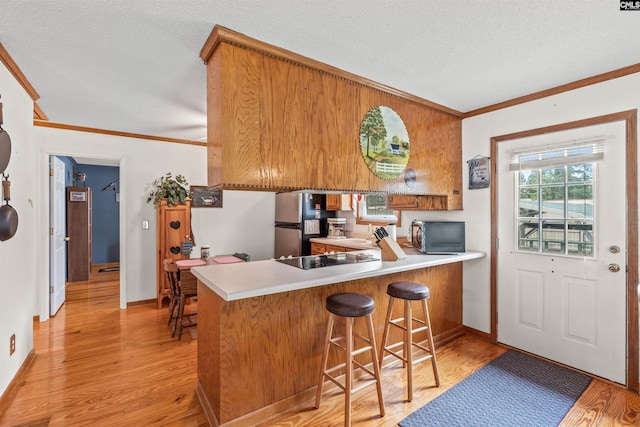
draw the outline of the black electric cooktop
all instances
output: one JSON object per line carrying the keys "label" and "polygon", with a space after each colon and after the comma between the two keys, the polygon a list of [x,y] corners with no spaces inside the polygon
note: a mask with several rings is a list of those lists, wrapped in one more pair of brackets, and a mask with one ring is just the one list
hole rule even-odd
{"label": "black electric cooktop", "polygon": [[365,253],[340,253],[316,255],[277,259],[276,261],[295,267],[306,270],[323,267],[367,262],[380,260],[372,255]]}

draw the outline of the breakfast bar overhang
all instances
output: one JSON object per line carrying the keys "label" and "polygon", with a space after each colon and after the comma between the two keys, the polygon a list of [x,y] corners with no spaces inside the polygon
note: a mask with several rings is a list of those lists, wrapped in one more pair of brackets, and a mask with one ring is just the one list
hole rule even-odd
{"label": "breakfast bar overhang", "polygon": [[[462,262],[485,257],[486,253],[471,251],[455,255],[422,255],[407,249],[407,258],[392,262],[374,261],[305,270],[273,260],[196,267],[191,270],[198,280],[198,378],[197,393],[211,424],[224,426],[256,424],[275,414],[297,407],[312,406],[317,384],[327,318],[324,299],[331,294],[342,292],[357,292],[369,295],[374,299],[376,307],[373,317],[377,342],[381,340],[389,296],[385,293],[387,285],[395,281],[412,281],[427,285],[432,293],[429,302],[433,332],[436,348],[462,334]],[[360,253],[379,255],[379,251],[369,250]]]}

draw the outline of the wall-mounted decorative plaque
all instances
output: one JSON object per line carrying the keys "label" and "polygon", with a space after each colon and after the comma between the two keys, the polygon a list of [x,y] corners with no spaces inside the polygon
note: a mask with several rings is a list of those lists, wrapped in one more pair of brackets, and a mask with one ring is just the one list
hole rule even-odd
{"label": "wall-mounted decorative plaque", "polygon": [[211,207],[222,208],[222,190],[211,190],[204,186],[190,186],[190,190],[192,202],[191,203],[191,207]]}
{"label": "wall-mounted decorative plaque", "polygon": [[477,156],[467,162],[469,166],[469,189],[478,189],[485,188],[489,187],[490,183],[490,169],[489,171],[490,157],[481,157]]}

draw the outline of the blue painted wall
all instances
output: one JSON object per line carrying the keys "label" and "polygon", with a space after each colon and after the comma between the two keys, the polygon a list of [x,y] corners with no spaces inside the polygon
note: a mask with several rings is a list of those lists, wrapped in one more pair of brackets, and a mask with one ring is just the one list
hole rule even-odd
{"label": "blue painted wall", "polygon": [[73,159],[69,157],[57,156],[65,165],[65,186],[71,186],[76,184],[73,178],[73,174],[74,168],[77,169],[77,162]]}
{"label": "blue painted wall", "polygon": [[[115,185],[105,191],[101,189],[119,178],[119,167],[87,165],[79,164],[75,167],[77,172],[83,172],[88,175],[84,185],[92,189],[92,264],[114,263],[119,262],[119,203],[116,199],[120,186],[118,181]],[[76,185],[83,186],[82,182],[77,182]]]}

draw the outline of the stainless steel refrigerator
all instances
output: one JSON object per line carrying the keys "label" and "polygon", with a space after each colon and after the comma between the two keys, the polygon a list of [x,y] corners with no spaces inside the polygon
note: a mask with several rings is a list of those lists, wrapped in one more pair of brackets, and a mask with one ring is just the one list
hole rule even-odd
{"label": "stainless steel refrigerator", "polygon": [[291,192],[291,193],[276,193],[275,232],[275,243],[274,254],[275,258],[291,256],[311,255],[311,245],[309,239],[313,237],[326,237],[328,228],[327,217],[335,217],[335,212],[326,212],[326,196],[321,194]]}

